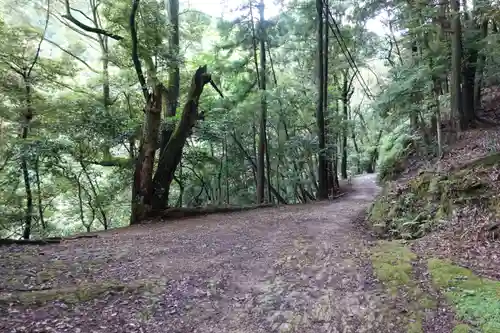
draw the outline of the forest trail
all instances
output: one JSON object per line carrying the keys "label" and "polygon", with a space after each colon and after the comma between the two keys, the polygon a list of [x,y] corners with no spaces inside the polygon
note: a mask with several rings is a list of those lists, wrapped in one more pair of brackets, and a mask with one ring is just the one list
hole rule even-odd
{"label": "forest trail", "polygon": [[[374,175],[364,175],[353,179],[353,191],[333,201],[194,218],[170,224],[155,224],[102,233],[98,239],[87,239],[40,247],[13,247],[1,249],[0,256],[0,332],[170,332],[360,332],[398,332],[387,316],[383,293],[373,278],[366,249],[369,241],[365,232],[358,230],[356,220],[362,217],[378,190]],[[47,289],[41,291],[21,292],[13,290],[22,288]]]}

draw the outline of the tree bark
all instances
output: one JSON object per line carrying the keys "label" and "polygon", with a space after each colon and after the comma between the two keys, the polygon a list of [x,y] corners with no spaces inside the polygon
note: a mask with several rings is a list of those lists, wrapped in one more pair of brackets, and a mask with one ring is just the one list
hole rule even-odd
{"label": "tree bark", "polygon": [[[479,110],[481,106],[481,92],[483,81],[483,73],[485,65],[486,59],[486,55],[482,51],[478,57],[476,77],[476,81],[474,87],[474,110]],[[488,19],[483,19],[481,23],[480,30],[481,39],[483,40],[487,37],[488,33]]]}
{"label": "tree bark", "polygon": [[37,191],[37,204],[39,219],[41,225],[44,230],[47,228],[46,222],[45,222],[42,196],[41,181],[39,164],[40,158],[38,155],[35,160],[34,171],[35,169],[35,180]]}
{"label": "tree bark", "polygon": [[321,200],[328,198],[328,193],[327,174],[328,176],[326,153],[325,127],[324,108],[325,99],[324,92],[325,77],[324,72],[324,35],[323,8],[324,4],[322,0],[316,0],[317,32],[317,55],[318,95],[316,116],[318,139],[318,188],[317,198]]}
{"label": "tree bark", "polygon": [[[323,54],[324,68],[324,101],[325,131],[327,151],[326,164],[327,173],[326,180],[327,184],[328,194],[330,197],[336,191],[336,187],[333,166],[332,156],[334,156],[334,151],[333,153],[331,148],[335,146],[332,141],[331,115],[331,113],[328,108],[330,99],[328,93],[328,82],[329,64],[328,60],[329,54],[329,35],[328,16],[326,16],[324,20],[324,50]],[[328,0],[325,0],[326,13],[329,12],[329,7]]]}
{"label": "tree bark", "polygon": [[[170,60],[169,67],[169,76],[167,89],[168,93],[166,96],[167,97],[165,102],[166,108],[165,118],[167,122],[162,130],[162,134],[159,159],[161,160],[169,157],[165,155],[165,148],[175,128],[175,124],[171,123],[168,123],[168,119],[175,117],[180,93],[180,69],[179,65],[180,59],[179,49],[180,47],[179,24],[179,0],[169,0],[169,15],[171,34],[169,41]],[[165,202],[165,207],[168,206],[168,202]]]}
{"label": "tree bark", "polygon": [[[148,103],[145,109],[146,117],[144,125],[139,156],[134,175],[135,190],[131,216],[131,224],[137,224],[145,218],[153,208],[153,196],[158,194],[153,190],[153,171],[158,138],[161,121],[161,116],[164,88],[161,83],[156,85]],[[158,169],[161,169],[159,164]]]}
{"label": "tree bark", "polygon": [[[470,128],[475,119],[475,106],[474,102],[475,80],[476,72],[477,68],[478,54],[478,50],[472,47],[468,47],[463,50],[464,59],[462,59],[462,71],[463,83],[462,87],[463,109],[463,114],[465,125],[464,129]],[[475,26],[475,23],[469,22],[470,24]]]}
{"label": "tree bark", "polygon": [[23,117],[23,121],[21,133],[21,138],[24,144],[23,150],[21,154],[21,168],[23,176],[25,190],[26,200],[25,220],[23,234],[23,239],[29,239],[31,234],[33,210],[34,210],[33,203],[33,195],[31,187],[31,181],[29,176],[28,161],[28,146],[26,142],[31,121],[33,117],[32,95],[32,89],[29,80],[29,75],[25,73],[23,76],[25,87],[25,96],[26,108]]}
{"label": "tree bark", "polygon": [[347,179],[348,176],[347,171],[347,149],[348,127],[348,114],[349,92],[348,75],[348,71],[346,70],[343,75],[342,96],[342,124],[343,122],[342,131],[342,146],[341,169],[341,175],[342,179]]}
{"label": "tree bark", "polygon": [[466,128],[466,123],[463,110],[461,95],[461,73],[462,51],[460,9],[459,0],[451,0],[450,2],[451,16],[452,14],[451,23],[452,32],[451,51],[451,107],[452,117],[451,121],[452,125],[452,132],[456,131],[456,120],[459,120],[460,129],[463,130]]}
{"label": "tree bark", "polygon": [[[260,19],[260,37],[260,80],[261,102],[261,111],[259,127],[258,163],[257,164],[257,203],[265,203],[267,200],[265,196],[265,177],[266,179],[265,161],[266,145],[267,141],[266,137],[267,117],[267,103],[265,94],[266,92],[266,57],[265,50],[264,5],[264,1],[262,0],[259,5]],[[267,179],[268,183],[271,180]]]}

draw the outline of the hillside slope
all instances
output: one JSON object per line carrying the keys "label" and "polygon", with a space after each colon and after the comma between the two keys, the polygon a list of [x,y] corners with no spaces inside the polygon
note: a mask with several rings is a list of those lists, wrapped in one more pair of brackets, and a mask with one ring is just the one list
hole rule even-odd
{"label": "hillside slope", "polygon": [[500,147],[500,129],[496,127],[484,129],[475,129],[461,134],[459,140],[450,147],[442,159],[414,162],[397,180],[386,182],[381,194],[373,204],[369,216],[369,223],[380,236],[392,238],[418,239],[422,247],[452,258],[489,276],[500,278],[500,243],[499,239],[500,233]]}
{"label": "hillside slope", "polygon": [[[373,263],[377,276],[383,283],[406,297],[412,293],[412,286],[431,295],[437,300],[445,299],[444,305],[454,308],[456,325],[452,333],[473,332],[500,333],[500,210],[500,128],[493,125],[500,122],[500,88],[490,88],[484,102],[481,117],[487,121],[478,124],[484,128],[478,128],[462,133],[457,141],[447,149],[442,159],[420,160],[413,156],[403,164],[407,167],[396,179],[384,183],[383,189],[369,210],[368,223],[377,235],[385,239],[373,251]],[[428,332],[425,326],[417,326],[414,332]]]}

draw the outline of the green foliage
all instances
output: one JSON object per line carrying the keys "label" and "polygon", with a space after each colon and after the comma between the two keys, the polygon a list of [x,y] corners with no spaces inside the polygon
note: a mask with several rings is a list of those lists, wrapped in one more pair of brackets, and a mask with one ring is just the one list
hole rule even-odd
{"label": "green foliage", "polygon": [[406,169],[407,165],[406,163],[409,156],[414,150],[414,144],[419,140],[418,136],[409,134],[410,130],[406,124],[404,124],[392,132],[382,137],[380,146],[379,159],[379,172],[378,176],[380,181],[393,180],[402,172]]}

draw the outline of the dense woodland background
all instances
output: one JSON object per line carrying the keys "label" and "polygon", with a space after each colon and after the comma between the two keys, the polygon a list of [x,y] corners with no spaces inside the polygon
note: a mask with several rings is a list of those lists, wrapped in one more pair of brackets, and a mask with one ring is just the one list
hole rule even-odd
{"label": "dense woodland background", "polygon": [[[169,207],[238,206],[265,203],[293,204],[331,197],[339,191],[339,179],[363,172],[378,172],[381,180],[389,179],[405,169],[408,155],[441,156],[462,130],[493,121],[481,103],[482,88],[497,85],[500,78],[499,1],[477,0],[472,2],[419,0],[411,1],[286,1],[277,17],[268,17],[261,1],[249,1],[238,8],[240,17],[232,21],[211,17],[201,12],[184,8],[177,0],[32,0],[3,2],[0,54],[1,77],[0,128],[0,236],[6,238],[35,238],[112,228],[142,221]],[[385,28],[377,33],[366,28],[367,21],[376,17]]]}

